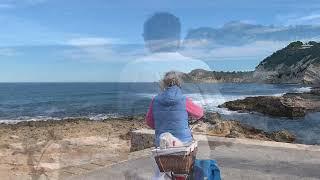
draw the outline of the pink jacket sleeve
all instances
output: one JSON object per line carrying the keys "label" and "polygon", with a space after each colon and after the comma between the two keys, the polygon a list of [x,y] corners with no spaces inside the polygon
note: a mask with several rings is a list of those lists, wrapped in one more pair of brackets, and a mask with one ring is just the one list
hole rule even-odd
{"label": "pink jacket sleeve", "polygon": [[194,118],[199,119],[202,117],[203,117],[204,113],[202,107],[198,106],[199,105],[194,104],[190,98],[187,98],[186,101],[186,108],[189,115],[190,116]]}
{"label": "pink jacket sleeve", "polygon": [[150,128],[155,129],[155,127],[154,122],[152,109],[153,105],[153,100],[154,102],[153,98],[150,104],[149,109],[146,115],[146,123]]}

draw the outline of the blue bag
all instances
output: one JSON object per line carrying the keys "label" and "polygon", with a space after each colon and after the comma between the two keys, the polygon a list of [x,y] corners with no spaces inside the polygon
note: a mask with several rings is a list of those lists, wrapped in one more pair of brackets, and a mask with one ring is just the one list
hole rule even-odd
{"label": "blue bag", "polygon": [[196,180],[202,180],[206,179],[211,180],[221,180],[220,171],[218,166],[217,165],[216,161],[212,160],[200,160],[196,159],[195,162],[193,172],[193,179]]}

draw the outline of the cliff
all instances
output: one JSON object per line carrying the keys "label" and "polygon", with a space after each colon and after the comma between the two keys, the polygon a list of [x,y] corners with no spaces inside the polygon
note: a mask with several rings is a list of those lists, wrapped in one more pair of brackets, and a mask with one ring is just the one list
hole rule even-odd
{"label": "cliff", "polygon": [[312,41],[306,44],[299,41],[291,43],[286,47],[274,53],[270,56],[264,59],[256,68],[254,72],[253,77],[256,81],[261,81],[269,83],[291,83],[314,84],[320,84],[320,44]]}
{"label": "cliff", "polygon": [[299,41],[291,43],[286,47],[274,53],[260,62],[260,63],[255,69],[255,71],[241,72],[227,72],[207,71],[199,69],[194,70],[189,73],[181,75],[186,82],[204,82],[208,83],[227,82],[233,83],[250,82],[273,83],[292,83],[314,85],[320,85],[320,43],[314,42],[312,41],[305,44]]}

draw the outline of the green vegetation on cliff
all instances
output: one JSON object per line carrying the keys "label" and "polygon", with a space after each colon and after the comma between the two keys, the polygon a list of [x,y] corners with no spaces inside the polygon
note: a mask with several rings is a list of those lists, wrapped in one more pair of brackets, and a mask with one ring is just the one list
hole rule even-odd
{"label": "green vegetation on cliff", "polygon": [[320,67],[320,43],[315,42],[311,41],[305,44],[299,41],[291,43],[286,47],[274,53],[270,56],[263,60],[256,68],[254,73],[254,77],[256,81],[271,83],[296,83],[318,85],[320,84],[320,73],[319,75]]}
{"label": "green vegetation on cliff", "polygon": [[184,81],[189,82],[208,82],[206,83],[215,82],[231,82],[236,83],[243,82],[247,82],[251,81],[252,77],[253,71],[243,72],[238,72],[232,71],[234,72],[212,71],[208,71],[200,69],[196,69],[187,74],[184,74],[183,77]]}
{"label": "green vegetation on cliff", "polygon": [[319,43],[312,41],[306,44],[304,44],[300,41],[296,41],[291,43],[286,47],[274,53],[270,56],[263,60],[259,65],[259,66],[263,66],[265,69],[269,70],[273,70],[279,65],[283,64],[287,66],[297,65],[296,64],[302,61],[302,64],[306,62],[311,59],[313,59],[315,63],[316,62],[320,62],[320,43]]}

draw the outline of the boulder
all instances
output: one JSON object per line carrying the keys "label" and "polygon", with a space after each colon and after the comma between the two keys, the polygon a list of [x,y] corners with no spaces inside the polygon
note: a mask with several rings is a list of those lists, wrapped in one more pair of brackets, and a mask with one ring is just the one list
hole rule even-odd
{"label": "boulder", "polygon": [[285,142],[290,143],[294,142],[296,138],[295,135],[294,135],[288,131],[286,130],[280,130],[282,131],[277,131],[270,134],[269,133],[269,137],[275,141],[280,142]]}
{"label": "boulder", "polygon": [[202,118],[203,122],[206,122],[212,124],[217,124],[217,123],[222,121],[222,118],[220,114],[215,112],[207,112],[209,113],[205,113],[204,117]]}
{"label": "boulder", "polygon": [[142,150],[147,148],[154,147],[155,145],[154,141],[155,135],[153,130],[149,129],[139,129],[141,130],[132,131],[131,134],[131,145],[130,150],[131,152],[136,151]]}
{"label": "boulder", "polygon": [[240,100],[230,101],[223,104],[218,107],[224,107],[234,111],[242,111],[252,112],[252,111],[273,116],[282,117],[287,117],[291,118],[296,117],[304,117],[306,113],[306,108],[302,106],[294,106],[297,105],[298,98],[291,97],[289,98],[285,97],[265,96],[260,96],[256,97],[248,97],[244,99]]}

